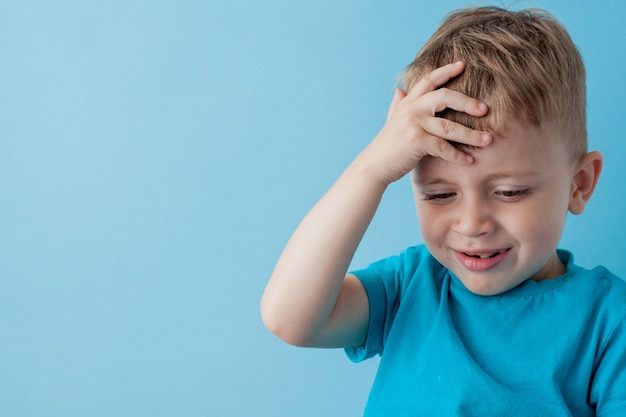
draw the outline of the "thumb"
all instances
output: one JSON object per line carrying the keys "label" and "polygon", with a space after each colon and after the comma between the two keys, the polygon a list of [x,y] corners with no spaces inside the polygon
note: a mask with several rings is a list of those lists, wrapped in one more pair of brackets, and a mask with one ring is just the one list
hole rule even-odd
{"label": "thumb", "polygon": [[395,88],[394,95],[391,104],[390,104],[387,116],[387,120],[390,120],[389,119],[395,111],[400,102],[408,95],[403,90],[399,88]]}

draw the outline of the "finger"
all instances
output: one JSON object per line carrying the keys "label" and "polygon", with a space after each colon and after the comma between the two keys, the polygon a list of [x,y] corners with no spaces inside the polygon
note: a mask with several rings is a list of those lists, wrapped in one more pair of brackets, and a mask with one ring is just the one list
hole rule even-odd
{"label": "finger", "polygon": [[390,104],[387,116],[387,120],[390,120],[389,119],[396,110],[399,104],[407,95],[402,89],[398,88],[396,88],[394,92],[394,95],[391,104]]}
{"label": "finger", "polygon": [[[491,134],[487,132],[475,130],[461,124],[445,118],[437,117],[430,117],[424,119],[422,127],[429,133],[440,138],[474,146],[484,146],[489,144],[492,139]],[[425,107],[434,106],[430,112],[432,116],[439,112],[449,108],[456,111],[461,112],[477,117],[483,117],[488,111],[487,105],[477,100],[456,91],[445,89],[441,89],[424,96],[421,105]]]}
{"label": "finger", "polygon": [[445,140],[449,140],[473,146],[485,146],[492,142],[491,133],[472,129],[464,125],[442,117],[435,117],[436,114],[446,109],[450,109],[477,117],[481,117],[487,114],[489,110],[486,104],[480,101],[467,96],[457,91],[449,90],[445,88],[425,94],[419,102],[415,102],[416,110],[420,113],[425,113],[430,114],[430,117],[424,117],[421,122],[422,127],[427,133]]}
{"label": "finger", "polygon": [[457,61],[457,62],[438,68],[427,74],[413,87],[409,93],[410,97],[420,97],[428,92],[433,91],[453,78],[461,74],[465,68],[465,64],[461,61]]}
{"label": "finger", "polygon": [[426,140],[426,149],[429,155],[440,158],[447,161],[459,164],[466,165],[473,163],[474,159],[471,155],[459,149],[451,144],[451,143],[436,136],[429,136]]}
{"label": "finger", "polygon": [[479,100],[470,97],[457,91],[444,88],[426,94],[423,98],[422,106],[429,106],[432,102],[433,106],[432,115],[449,108],[456,111],[466,113],[472,116],[481,117],[487,114],[488,110],[488,106]]}
{"label": "finger", "polygon": [[475,130],[459,123],[454,122],[448,119],[434,117],[424,122],[423,127],[427,133],[445,141],[451,141],[467,145],[478,147],[483,147],[489,145],[492,141],[492,135],[488,132]]}

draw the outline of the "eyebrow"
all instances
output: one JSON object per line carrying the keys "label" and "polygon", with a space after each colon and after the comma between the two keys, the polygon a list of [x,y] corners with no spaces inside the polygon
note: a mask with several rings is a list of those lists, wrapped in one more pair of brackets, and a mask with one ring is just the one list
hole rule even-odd
{"label": "eyebrow", "polygon": [[[484,178],[485,182],[504,179],[522,179],[524,180],[531,179],[541,174],[539,171],[518,172],[508,171],[501,171],[499,172],[495,172],[491,174]],[[427,186],[439,184],[448,184],[451,182],[441,177],[436,177],[432,179],[427,179],[427,181],[422,181],[418,179],[415,181],[418,185]]]}

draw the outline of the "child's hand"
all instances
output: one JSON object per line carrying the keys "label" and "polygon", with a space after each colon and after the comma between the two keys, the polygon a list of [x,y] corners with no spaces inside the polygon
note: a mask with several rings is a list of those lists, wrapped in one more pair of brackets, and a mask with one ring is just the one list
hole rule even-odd
{"label": "child's hand", "polygon": [[470,164],[474,161],[471,156],[454,147],[447,141],[451,141],[474,146],[485,146],[491,142],[491,134],[477,131],[443,118],[435,117],[436,113],[448,108],[474,116],[484,116],[489,110],[484,103],[455,91],[438,87],[462,73],[464,65],[461,61],[434,70],[417,83],[408,94],[398,88],[391,103],[386,124],[361,156],[381,180],[388,183],[398,180],[413,169],[422,157],[430,155],[461,164]]}

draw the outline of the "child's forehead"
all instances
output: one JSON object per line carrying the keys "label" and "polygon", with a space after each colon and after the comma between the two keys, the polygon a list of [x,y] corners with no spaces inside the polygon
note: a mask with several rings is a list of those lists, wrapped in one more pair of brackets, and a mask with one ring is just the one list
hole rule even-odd
{"label": "child's forehead", "polygon": [[548,165],[568,166],[569,159],[567,153],[558,140],[551,136],[547,130],[531,126],[526,128],[520,124],[514,129],[509,129],[506,135],[495,135],[492,143],[484,147],[479,147],[456,144],[458,149],[469,154],[475,159],[471,165],[462,165],[446,161],[436,157],[425,157],[418,163],[414,178],[420,183],[443,182],[448,178],[478,178],[482,180],[507,177],[524,178],[532,177],[544,171]]}

